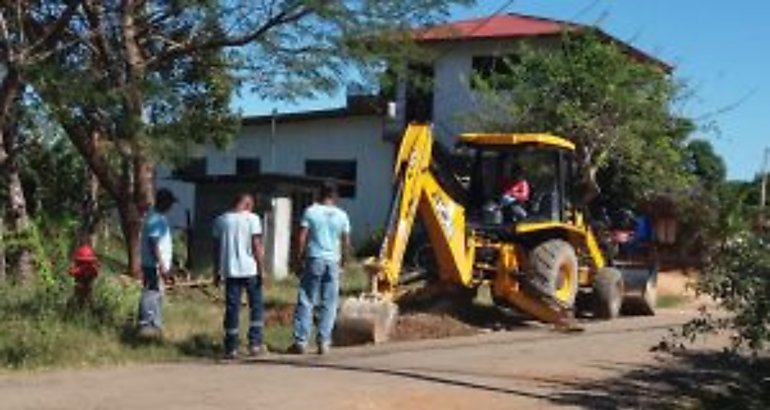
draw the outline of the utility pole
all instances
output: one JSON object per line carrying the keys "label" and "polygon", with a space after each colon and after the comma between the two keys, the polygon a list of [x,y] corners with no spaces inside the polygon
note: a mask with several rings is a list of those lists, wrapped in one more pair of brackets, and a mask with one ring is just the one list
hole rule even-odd
{"label": "utility pole", "polygon": [[276,123],[276,119],[278,112],[277,108],[273,108],[271,115],[271,122],[270,145],[270,168],[269,172],[276,173],[275,149],[276,127],[277,127]]}
{"label": "utility pole", "polygon": [[766,205],[767,195],[768,172],[770,172],[770,148],[765,148],[764,153],[764,157],[762,170],[761,181],[760,208],[764,209]]}

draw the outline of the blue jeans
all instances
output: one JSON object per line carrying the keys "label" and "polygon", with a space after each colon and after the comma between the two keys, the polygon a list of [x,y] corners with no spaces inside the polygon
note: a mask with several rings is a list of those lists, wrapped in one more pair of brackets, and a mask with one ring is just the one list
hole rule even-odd
{"label": "blue jeans", "polygon": [[308,342],[312,324],[314,306],[318,305],[318,335],[317,340],[319,344],[327,345],[331,344],[331,335],[336,317],[339,294],[339,282],[340,268],[338,262],[315,258],[310,258],[305,261],[305,267],[300,282],[294,317],[294,339],[296,344],[306,346]]}
{"label": "blue jeans", "polygon": [[258,346],[262,344],[263,330],[263,311],[262,282],[261,277],[257,276],[243,278],[226,278],[225,283],[225,289],[226,307],[224,319],[224,346],[226,351],[229,352],[236,350],[238,346],[239,336],[239,315],[242,291],[245,289],[247,294],[250,311],[250,322],[248,334],[249,346]]}
{"label": "blue jeans", "polygon": [[160,281],[158,269],[154,267],[142,267],[143,275],[143,286],[140,298],[138,317],[139,317],[139,327],[144,328],[152,327],[159,329],[162,327],[162,311],[163,295],[160,286]]}

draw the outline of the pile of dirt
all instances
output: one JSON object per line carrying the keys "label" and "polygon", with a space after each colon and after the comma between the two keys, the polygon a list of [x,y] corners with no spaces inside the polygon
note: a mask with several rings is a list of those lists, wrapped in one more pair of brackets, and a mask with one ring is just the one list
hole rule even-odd
{"label": "pile of dirt", "polygon": [[402,341],[443,338],[449,337],[473,335],[482,332],[482,329],[461,321],[454,317],[448,314],[426,313],[422,312],[420,313],[411,313],[399,316],[391,339],[395,341]]}
{"label": "pile of dirt", "polygon": [[[431,339],[471,335],[485,331],[485,326],[470,322],[456,313],[434,311],[430,312],[421,312],[412,311],[399,315],[391,340],[401,341]],[[292,326],[294,310],[294,305],[273,306],[265,310],[265,322],[267,326]]]}

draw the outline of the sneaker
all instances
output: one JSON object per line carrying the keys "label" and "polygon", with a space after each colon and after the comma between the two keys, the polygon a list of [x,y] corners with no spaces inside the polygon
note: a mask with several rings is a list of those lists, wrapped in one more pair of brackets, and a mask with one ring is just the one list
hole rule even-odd
{"label": "sneaker", "polygon": [[325,355],[329,353],[330,351],[330,344],[326,343],[320,343],[318,346],[318,354],[321,355]]}
{"label": "sneaker", "polygon": [[226,360],[233,360],[237,358],[237,351],[235,350],[230,350],[232,351],[228,351],[223,355],[223,359]]}
{"label": "sneaker", "polygon": [[307,353],[307,346],[302,344],[294,343],[289,348],[287,353],[292,354],[303,355]]}
{"label": "sneaker", "polygon": [[162,331],[160,328],[153,326],[144,326],[139,329],[138,333],[138,337],[146,341],[154,341],[158,342],[162,340],[163,336]]}
{"label": "sneaker", "polygon": [[250,346],[249,351],[249,355],[252,357],[259,357],[267,355],[269,351],[266,345],[262,344],[258,344],[260,345],[254,345]]}

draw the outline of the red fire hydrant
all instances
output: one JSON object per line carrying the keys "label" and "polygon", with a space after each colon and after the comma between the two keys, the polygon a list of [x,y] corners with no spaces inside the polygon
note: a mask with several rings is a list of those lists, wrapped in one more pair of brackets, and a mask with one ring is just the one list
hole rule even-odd
{"label": "red fire hydrant", "polygon": [[82,304],[88,301],[91,295],[93,283],[98,275],[99,264],[98,259],[93,249],[88,245],[82,245],[75,250],[73,257],[73,265],[69,270],[69,274],[75,279],[75,297],[78,302]]}

